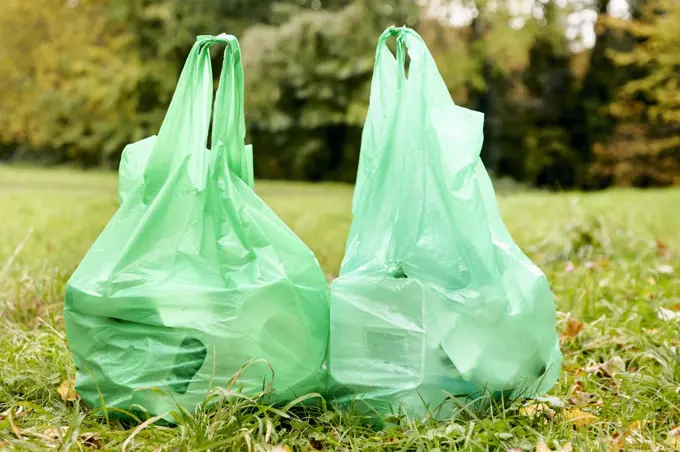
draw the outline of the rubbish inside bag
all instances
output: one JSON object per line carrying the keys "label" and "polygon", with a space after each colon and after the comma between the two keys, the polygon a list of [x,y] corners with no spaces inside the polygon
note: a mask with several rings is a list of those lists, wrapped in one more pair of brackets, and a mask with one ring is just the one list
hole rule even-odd
{"label": "rubbish inside bag", "polygon": [[[122,157],[119,181],[120,207],[67,283],[65,306],[66,331],[77,372],[76,389],[88,406],[130,411],[142,409],[172,422],[180,407],[191,412],[219,387],[253,396],[271,390],[270,403],[284,403],[303,394],[325,390],[326,377],[324,368],[329,328],[329,291],[324,274],[312,252],[253,191],[252,148],[244,145],[243,78],[240,49],[236,37],[225,35],[199,37],[189,56],[159,134],[127,146]],[[216,98],[210,151],[206,147],[211,115],[213,83],[209,49],[212,44],[226,43],[225,57]]]}
{"label": "rubbish inside bag", "polygon": [[[415,415],[448,418],[458,405],[454,398],[473,399],[488,394],[498,397],[521,398],[542,395],[554,385],[560,373],[561,357],[555,323],[556,307],[545,275],[520,251],[503,224],[490,178],[480,158],[483,135],[483,114],[455,105],[422,38],[412,29],[389,27],[379,39],[369,107],[362,138],[359,167],[352,208],[353,219],[340,274],[331,287],[331,332],[329,350],[330,390],[338,404],[356,403],[384,414],[400,409]],[[389,37],[397,37],[397,58],[385,46]],[[407,78],[405,69],[406,49],[411,60]]]}

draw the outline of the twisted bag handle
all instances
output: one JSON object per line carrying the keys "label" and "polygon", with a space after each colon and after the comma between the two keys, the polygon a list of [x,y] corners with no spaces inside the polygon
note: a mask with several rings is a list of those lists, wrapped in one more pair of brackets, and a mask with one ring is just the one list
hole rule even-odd
{"label": "twisted bag handle", "polygon": [[[244,155],[245,120],[243,114],[243,74],[240,49],[237,39],[233,35],[221,34],[217,36],[202,35],[198,37],[187,58],[167,113],[163,122],[145,172],[145,186],[144,201],[148,204],[153,201],[167,180],[182,163],[194,154],[199,160],[207,160],[206,151],[212,105],[213,81],[209,48],[214,44],[222,42],[227,44],[216,101],[213,128],[213,147],[224,149],[225,163],[239,176],[247,166],[247,159]],[[201,169],[206,166],[198,165]]]}
{"label": "twisted bag handle", "polygon": [[[225,167],[252,187],[253,183],[252,150],[251,146],[244,146],[246,131],[244,109],[244,74],[240,46],[237,39],[231,35],[221,35],[217,38],[224,37],[228,43],[224,56],[223,66],[215,101],[211,146],[216,159],[220,159]],[[199,39],[213,39],[211,36],[200,36]]]}
{"label": "twisted bag handle", "polygon": [[[361,150],[354,195],[352,205],[352,211],[356,214],[366,196],[364,192],[364,180],[373,176],[377,170],[383,153],[387,146],[389,135],[393,129],[399,107],[406,85],[405,61],[406,57],[406,47],[415,50],[426,49],[421,37],[414,31],[406,27],[389,26],[380,36],[377,43],[373,77],[371,87],[369,108],[362,136]],[[391,37],[396,37],[397,42],[396,59],[386,44]],[[412,72],[423,74],[422,68],[415,68],[423,60],[419,58],[411,63]],[[414,80],[410,80],[409,85],[413,85]]]}

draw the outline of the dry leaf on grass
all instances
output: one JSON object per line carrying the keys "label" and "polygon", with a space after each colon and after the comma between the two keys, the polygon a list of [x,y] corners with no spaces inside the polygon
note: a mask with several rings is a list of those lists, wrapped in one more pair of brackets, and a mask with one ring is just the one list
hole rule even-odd
{"label": "dry leaf on grass", "polygon": [[64,434],[68,431],[68,427],[64,426],[57,427],[53,426],[46,428],[43,434],[43,435],[48,437],[57,439],[59,438],[63,438]]}
{"label": "dry leaf on grass", "polygon": [[90,448],[98,449],[102,448],[101,437],[99,433],[91,432],[87,432],[79,435],[78,439],[84,445]]}
{"label": "dry leaf on grass", "polygon": [[[573,452],[573,448],[571,444],[572,443],[568,443],[560,447],[559,445],[557,449],[555,449],[555,452]],[[537,444],[536,448],[536,452],[551,452],[551,450],[547,444],[543,442]]]}
{"label": "dry leaf on grass", "polygon": [[552,420],[554,418],[555,412],[551,407],[544,403],[539,403],[526,406],[520,408],[519,413],[524,416],[529,417],[535,417],[539,415],[544,415],[548,420]]}
{"label": "dry leaf on grass", "polygon": [[658,273],[663,274],[669,275],[674,273],[674,269],[672,266],[665,264],[661,265],[659,265],[656,269]]}
{"label": "dry leaf on grass", "polygon": [[676,451],[680,452],[680,427],[677,427],[668,432],[667,443]]}
{"label": "dry leaf on grass", "polygon": [[57,390],[62,400],[67,401],[74,401],[78,400],[79,396],[75,390],[75,377],[70,377],[62,382],[60,386],[59,386]]}
{"label": "dry leaf on grass", "polygon": [[615,356],[603,363],[596,364],[596,365],[587,367],[585,370],[586,373],[600,373],[607,377],[612,377],[617,374],[625,373],[626,369],[625,361],[621,357]]}
{"label": "dry leaf on grass", "polygon": [[[15,411],[11,413],[14,419],[20,418],[21,417],[25,415],[26,413],[31,411],[30,409],[26,410],[24,410],[24,406],[19,406]],[[5,420],[10,414],[10,409],[8,409],[0,413],[0,422]]]}
{"label": "dry leaf on grass", "polygon": [[563,414],[566,420],[577,428],[583,428],[598,422],[599,418],[591,413],[586,412],[577,408],[573,408],[575,409],[565,410]]}
{"label": "dry leaf on grass", "polygon": [[637,420],[632,422],[629,426],[629,430],[632,432],[639,432],[642,428],[650,422],[647,420]]}
{"label": "dry leaf on grass", "polygon": [[[93,432],[87,432],[78,434],[78,441],[83,445],[93,449],[100,449],[102,445],[101,442],[101,437],[99,433]],[[68,426],[50,426],[40,436],[57,440],[63,440],[68,430]]]}
{"label": "dry leaf on grass", "polygon": [[543,442],[541,442],[536,445],[536,452],[551,452],[551,451],[547,444]]}
{"label": "dry leaf on grass", "polygon": [[582,331],[584,327],[583,323],[576,319],[570,316],[567,321],[565,329],[562,335],[562,339],[571,338],[575,337]]}
{"label": "dry leaf on grass", "polygon": [[670,309],[665,308],[661,308],[658,312],[658,318],[665,321],[671,321],[675,320],[680,319],[680,312],[677,312]]}
{"label": "dry leaf on grass", "polygon": [[655,238],[657,250],[657,254],[662,257],[668,257],[670,253],[668,247],[660,238],[657,237]]}
{"label": "dry leaf on grass", "polygon": [[600,405],[603,403],[601,399],[595,395],[582,391],[583,385],[582,381],[577,381],[570,389],[568,393],[568,402],[577,407],[580,407],[596,405]]}
{"label": "dry leaf on grass", "polygon": [[291,452],[291,450],[289,446],[287,445],[284,446],[280,445],[275,445],[277,446],[273,446],[270,450],[270,452]]}

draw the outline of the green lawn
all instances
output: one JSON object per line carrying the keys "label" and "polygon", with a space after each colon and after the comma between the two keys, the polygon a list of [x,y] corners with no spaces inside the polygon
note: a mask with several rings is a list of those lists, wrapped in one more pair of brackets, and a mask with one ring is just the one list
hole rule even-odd
{"label": "green lawn", "polygon": [[[507,225],[520,246],[547,272],[557,299],[565,360],[562,377],[546,402],[493,406],[488,412],[464,413],[447,423],[419,422],[404,418],[385,430],[375,431],[351,413],[339,413],[330,409],[293,407],[285,412],[273,411],[255,401],[233,401],[216,412],[188,417],[179,427],[121,425],[70,401],[63,401],[57,389],[74,371],[63,331],[62,306],[64,283],[117,207],[115,174],[61,170],[32,170],[0,166],[0,449],[93,448],[136,450],[476,450],[535,450],[542,441],[553,451],[571,443],[573,450],[680,450],[680,435],[674,446],[672,430],[680,425],[680,250],[680,190],[619,190],[588,194],[573,193],[507,192],[498,197]],[[342,185],[257,182],[257,191],[314,251],[327,274],[337,274],[351,217],[351,187]]]}

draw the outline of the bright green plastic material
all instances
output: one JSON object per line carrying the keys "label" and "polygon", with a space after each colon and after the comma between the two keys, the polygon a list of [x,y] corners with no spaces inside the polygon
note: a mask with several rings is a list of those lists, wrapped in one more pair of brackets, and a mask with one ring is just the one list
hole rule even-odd
{"label": "bright green plastic material", "polygon": [[[464,400],[488,394],[510,398],[532,397],[545,393],[558,379],[562,359],[555,327],[556,309],[546,277],[518,248],[502,222],[491,181],[480,158],[483,135],[483,114],[455,105],[422,38],[411,29],[391,27],[379,39],[368,115],[363,134],[358,176],[353,202],[353,221],[340,274],[331,287],[331,331],[329,359],[332,392],[339,403],[349,402],[384,413],[401,409],[413,415],[450,416],[456,406],[451,396]],[[388,37],[397,36],[397,59],[386,47]],[[411,60],[407,77],[405,73],[405,47]]]}
{"label": "bright green plastic material", "polygon": [[[174,96],[159,134],[126,147],[120,167],[120,208],[85,257],[67,284],[65,307],[66,330],[77,371],[76,388],[87,405],[132,410],[140,407],[170,420],[179,406],[192,411],[216,387],[226,387],[230,379],[250,360],[260,360],[247,367],[231,390],[255,395],[271,384],[271,366],[275,373],[271,403],[281,403],[308,392],[322,390],[325,383],[324,362],[329,331],[329,292],[325,277],[313,254],[253,191],[252,149],[244,146],[243,75],[239,45],[234,36],[199,36],[186,62]],[[216,43],[228,44],[216,97],[210,151],[206,147],[210,123],[213,85],[209,48]]]}

